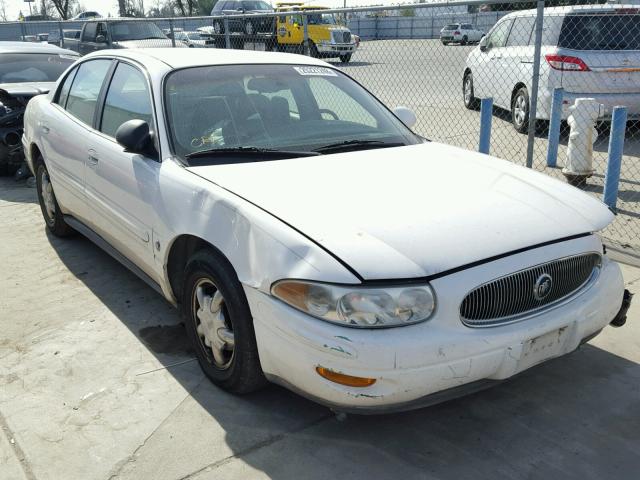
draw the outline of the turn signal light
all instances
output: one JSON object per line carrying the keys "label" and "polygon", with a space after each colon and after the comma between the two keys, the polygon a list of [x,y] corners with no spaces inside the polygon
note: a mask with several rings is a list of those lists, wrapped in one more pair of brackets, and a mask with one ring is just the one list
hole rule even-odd
{"label": "turn signal light", "polygon": [[319,375],[335,383],[347,386],[356,387],[367,387],[373,385],[377,380],[373,378],[369,378],[352,376],[340,373],[319,366],[315,368]]}

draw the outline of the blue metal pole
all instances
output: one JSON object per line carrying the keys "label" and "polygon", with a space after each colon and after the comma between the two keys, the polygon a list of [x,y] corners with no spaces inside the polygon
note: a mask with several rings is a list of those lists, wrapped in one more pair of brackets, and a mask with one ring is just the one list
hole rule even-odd
{"label": "blue metal pole", "polygon": [[480,133],[479,146],[479,153],[489,154],[492,123],[492,116],[493,98],[483,98],[481,101]]}
{"label": "blue metal pole", "polygon": [[559,141],[560,131],[562,116],[563,96],[564,92],[564,88],[555,88],[553,93],[549,129],[547,160],[547,166],[554,168],[557,166],[558,145]]}
{"label": "blue metal pole", "polygon": [[627,117],[627,108],[622,106],[616,106],[613,110],[608,151],[608,159],[603,198],[604,203],[609,206],[612,210],[616,209],[617,200],[623,150]]}

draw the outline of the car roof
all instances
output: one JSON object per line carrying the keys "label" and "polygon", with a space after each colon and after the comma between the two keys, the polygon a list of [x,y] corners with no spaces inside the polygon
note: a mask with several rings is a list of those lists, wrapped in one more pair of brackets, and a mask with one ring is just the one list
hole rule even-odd
{"label": "car roof", "polygon": [[42,43],[30,42],[22,42],[0,41],[0,53],[42,53],[65,54],[76,56],[78,56],[78,53],[70,50],[64,49],[54,45]]}
{"label": "car roof", "polygon": [[318,59],[302,55],[287,53],[265,52],[246,50],[224,49],[150,48],[104,50],[89,54],[84,58],[107,56],[111,57],[128,58],[143,64],[143,65],[159,61],[174,69],[198,66],[245,64],[289,64],[332,67],[327,63]]}
{"label": "car roof", "polygon": [[[639,10],[639,6],[631,4],[599,4],[595,5],[578,5],[558,7],[549,7],[544,9],[544,16],[560,16],[577,13],[612,13],[618,10]],[[529,16],[535,16],[537,12],[535,9],[512,12],[504,17]]]}

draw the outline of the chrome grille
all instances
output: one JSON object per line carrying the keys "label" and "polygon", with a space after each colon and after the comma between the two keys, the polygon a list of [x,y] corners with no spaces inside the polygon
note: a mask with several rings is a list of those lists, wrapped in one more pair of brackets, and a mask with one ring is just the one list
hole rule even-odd
{"label": "chrome grille", "polygon": [[[460,314],[463,324],[472,327],[493,326],[512,322],[538,311],[550,307],[577,292],[596,276],[601,263],[601,256],[595,252],[565,258],[542,264],[493,280],[478,287],[467,294],[460,305]],[[536,285],[545,276],[551,277],[551,287],[541,299]]]}
{"label": "chrome grille", "polygon": [[334,43],[350,43],[351,41],[351,33],[347,31],[333,31],[332,33],[334,41]]}

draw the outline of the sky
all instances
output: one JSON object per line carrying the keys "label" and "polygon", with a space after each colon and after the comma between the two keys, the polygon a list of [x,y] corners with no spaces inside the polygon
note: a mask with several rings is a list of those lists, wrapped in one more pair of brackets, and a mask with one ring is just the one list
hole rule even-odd
{"label": "sky", "polygon": [[[112,16],[117,16],[118,9],[116,0],[80,0],[80,4],[85,8],[82,9],[96,11],[106,17],[109,13]],[[17,20],[20,10],[24,15],[28,15],[29,9],[29,5],[22,0],[4,0],[8,19],[11,20]],[[410,3],[412,0],[347,0],[347,6],[375,5],[386,4]],[[345,0],[314,0],[306,3],[331,7],[342,7]],[[147,0],[145,7],[150,8],[156,3],[154,0]],[[275,4],[278,0],[274,0],[269,3]],[[32,6],[36,6],[35,2]]]}

